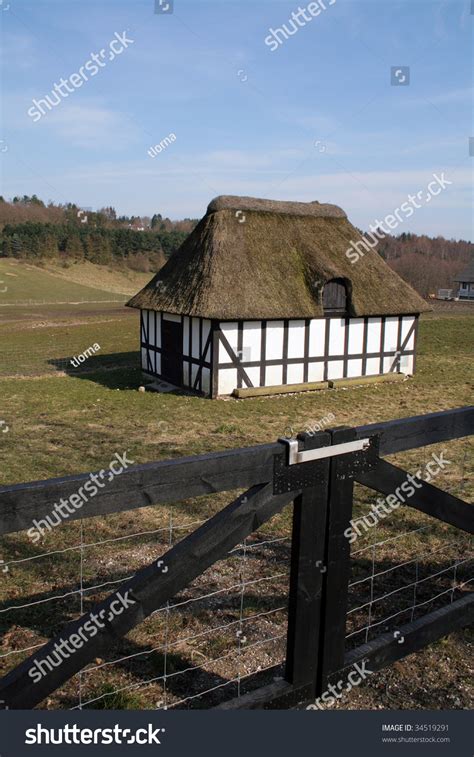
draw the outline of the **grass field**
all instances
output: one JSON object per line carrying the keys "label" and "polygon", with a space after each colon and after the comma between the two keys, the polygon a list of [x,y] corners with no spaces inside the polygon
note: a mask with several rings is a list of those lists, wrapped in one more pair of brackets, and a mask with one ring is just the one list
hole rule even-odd
{"label": "grass field", "polygon": [[[1,485],[100,469],[109,463],[115,452],[127,451],[134,461],[141,462],[271,441],[289,432],[303,430],[332,412],[335,425],[367,423],[466,405],[472,403],[473,321],[469,314],[431,314],[421,320],[417,376],[404,382],[265,398],[212,401],[186,395],[139,393],[138,314],[114,304],[0,309],[0,420],[9,432],[0,433]],[[230,493],[180,503],[66,525],[34,547],[22,533],[0,540],[0,559],[15,562],[0,584],[0,670],[7,670],[25,656],[9,652],[38,644],[102,595],[96,585],[122,579],[164,551],[171,540],[175,542],[231,499]],[[111,653],[111,659],[128,659],[110,667],[101,659],[44,704],[49,707],[76,706],[79,691],[83,702],[94,698],[96,707],[157,707],[164,701],[177,705],[189,690],[201,690],[227,678],[235,660],[220,661],[231,642],[235,645],[235,630],[206,636],[205,630],[234,618],[241,596],[232,589],[244,563],[239,552],[210,570],[183,595],[189,604],[210,587],[225,590],[210,606],[195,605],[195,612],[179,608],[147,620]],[[337,706],[350,708],[467,707],[473,705],[469,665],[473,639],[466,629],[372,677]],[[280,637],[284,622],[291,511],[287,509],[255,537],[254,550],[245,564],[251,575],[263,580],[252,584],[244,602],[245,617],[249,619],[248,643],[253,649],[242,663],[244,671],[266,666],[284,653],[284,641]],[[358,550],[419,527],[427,530],[377,547],[377,565],[417,562],[417,570],[446,570],[434,579],[432,588],[446,591],[453,576],[446,566],[467,553],[467,540],[416,512],[403,509],[389,522],[384,521],[367,535],[367,542],[357,542]],[[473,492],[468,470],[473,450],[465,440],[446,445],[454,462],[439,486],[466,498]],[[80,374],[68,375],[66,359],[96,343],[102,348],[84,363]],[[399,464],[413,472],[428,459],[431,449],[398,455]],[[409,566],[384,578],[382,591],[396,590],[401,580],[412,581]],[[369,575],[373,552],[354,561],[355,577]],[[360,488],[358,511],[362,514],[374,497]],[[87,594],[77,593],[79,564]],[[394,594],[385,611],[399,607],[400,595]],[[169,678],[167,691],[159,677],[165,665]],[[363,593],[354,597],[355,606],[367,599]],[[19,606],[32,601],[41,603],[25,610]],[[60,554],[40,557],[43,553],[67,549]],[[266,647],[257,646],[263,637],[270,639]],[[97,542],[119,538],[124,541],[101,544]],[[440,559],[436,551],[449,541]],[[205,706],[198,697],[190,706]],[[181,641],[169,646],[171,636]],[[143,687],[140,681],[157,679]],[[179,676],[191,667],[186,679]]]}
{"label": "grass field", "polygon": [[141,274],[130,271],[122,272],[110,269],[105,266],[97,266],[86,262],[71,265],[66,269],[58,265],[49,264],[39,267],[11,259],[0,259],[0,306],[16,303],[38,304],[47,303],[75,303],[87,301],[94,302],[117,300],[125,300],[127,295],[135,293],[151,278],[151,274]]}

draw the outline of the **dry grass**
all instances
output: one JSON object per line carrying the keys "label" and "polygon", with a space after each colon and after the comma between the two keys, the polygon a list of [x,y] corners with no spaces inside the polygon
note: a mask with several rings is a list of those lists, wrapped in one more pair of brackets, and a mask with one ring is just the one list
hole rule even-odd
{"label": "dry grass", "polygon": [[[431,317],[422,322],[418,374],[408,382],[298,395],[213,402],[187,396],[142,394],[136,391],[140,381],[136,348],[138,328],[133,312],[114,322],[105,308],[89,318],[70,310],[20,312],[0,332],[0,348],[21,346],[31,379],[0,378],[3,402],[0,417],[8,422],[10,432],[1,435],[3,484],[103,468],[117,451],[127,450],[134,461],[141,462],[274,440],[289,428],[300,430],[333,412],[336,425],[358,424],[469,404],[471,394],[470,347],[472,332],[470,317]],[[249,683],[245,675],[283,660],[291,512],[289,507],[249,539],[245,553],[239,551],[214,566],[170,603],[177,607],[163,609],[131,632],[123,641],[42,704],[48,708],[77,706],[79,694],[94,707],[152,708],[162,706],[206,707],[237,692],[239,675],[243,692]],[[7,671],[27,655],[11,653],[44,642],[82,611],[78,579],[82,557],[83,585],[82,599],[84,611],[119,584],[94,589],[99,584],[123,580],[159,555],[232,499],[232,492],[82,522],[63,525],[34,547],[24,534],[9,535],[0,541],[0,560],[12,561],[0,584],[1,672]],[[445,602],[465,589],[453,586],[453,559],[467,555],[464,539],[442,524],[390,542],[385,540],[427,525],[427,517],[403,507],[358,539],[353,550],[370,549],[354,557],[353,582],[383,570],[388,571],[374,582],[375,599],[394,591],[386,600],[375,603],[372,619],[377,622],[405,608],[407,613],[379,626],[379,632],[411,619],[413,591],[401,589],[414,581],[414,563],[398,568],[399,564],[418,559],[418,580],[439,573],[416,590],[421,602],[443,591]],[[351,708],[469,707],[472,702],[468,676],[472,637],[464,630],[371,677],[336,706]],[[468,499],[472,494],[468,462],[473,449],[462,440],[445,445],[454,459],[438,485]],[[59,375],[50,360],[79,351],[98,341],[103,348],[81,376]],[[397,455],[397,463],[412,472],[425,463],[433,450],[427,449]],[[364,514],[375,496],[358,487],[356,515]],[[351,593],[351,607],[357,607],[368,599],[369,580]],[[348,633],[367,624],[367,609],[350,615]],[[53,322],[40,329],[30,327],[42,319]],[[456,542],[441,553],[432,552],[452,541]],[[200,594],[212,594],[205,602],[197,600]],[[427,601],[423,612],[438,606]],[[214,689],[205,697],[196,696],[208,689]],[[61,554],[39,557],[53,550]],[[459,569],[457,583],[466,575]],[[17,607],[35,602],[34,608]]]}
{"label": "dry grass", "polygon": [[121,270],[118,266],[103,266],[84,261],[71,264],[66,268],[58,264],[46,262],[45,269],[52,275],[79,284],[95,288],[100,284],[100,288],[112,293],[128,295],[133,295],[149,281],[153,274],[134,271],[124,266]]}

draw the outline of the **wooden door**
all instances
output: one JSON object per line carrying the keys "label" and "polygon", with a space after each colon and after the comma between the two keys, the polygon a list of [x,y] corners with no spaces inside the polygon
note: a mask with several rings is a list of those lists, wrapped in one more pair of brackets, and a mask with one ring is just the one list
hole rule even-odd
{"label": "wooden door", "polygon": [[162,349],[161,356],[161,375],[164,380],[176,386],[183,386],[183,327],[182,322],[172,321],[162,318],[161,339],[161,345]]}
{"label": "wooden door", "polygon": [[327,282],[323,291],[323,308],[325,313],[345,313],[347,310],[347,298],[346,287],[344,281],[340,279],[334,279]]}

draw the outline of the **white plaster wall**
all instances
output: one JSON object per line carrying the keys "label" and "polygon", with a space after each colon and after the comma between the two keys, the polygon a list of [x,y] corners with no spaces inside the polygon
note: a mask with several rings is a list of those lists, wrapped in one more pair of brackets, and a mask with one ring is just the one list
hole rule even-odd
{"label": "white plaster wall", "polygon": [[345,320],[342,318],[331,318],[329,332],[329,355],[333,356],[344,355],[345,328]]}
{"label": "white plaster wall", "polygon": [[238,356],[245,362],[251,362],[262,359],[261,358],[262,326],[260,321],[251,321],[243,323],[242,346],[242,355]]}
{"label": "white plaster wall", "polygon": [[[398,317],[388,317],[385,321],[384,349],[384,351],[388,352],[392,351],[395,353],[397,349],[398,331]],[[385,373],[385,367],[384,370]]]}
{"label": "white plaster wall", "polygon": [[[334,317],[330,319],[328,353],[329,357],[326,378],[336,380],[344,377],[345,362],[347,362],[347,378],[356,378],[363,375],[363,358],[354,356],[364,354],[364,318],[349,319],[347,327],[345,318]],[[264,373],[264,386],[281,386],[283,382],[284,321],[267,321],[265,359],[275,361],[282,360],[282,364],[266,365]],[[261,374],[260,367],[246,366],[246,362],[262,361],[262,321],[250,321],[243,324],[242,353],[240,357],[247,375],[255,387],[260,386]],[[287,357],[296,361],[286,365],[286,384],[304,383],[304,362],[297,362],[299,357],[304,358],[305,338],[305,320],[289,320]],[[373,357],[367,357],[365,375],[378,375],[381,371],[380,353],[382,329],[382,318],[370,316],[367,320],[367,353],[376,353]],[[382,372],[389,372],[395,359],[399,334],[399,317],[385,317],[384,334],[384,350],[393,353],[383,359]],[[309,357],[325,357],[326,319],[312,319],[309,324]],[[237,386],[237,371],[232,366],[218,370],[218,394],[230,394]],[[238,322],[220,324],[233,350],[237,353],[238,339]],[[325,380],[324,362],[309,362],[307,377],[308,382]],[[407,316],[402,318],[400,334],[402,344],[414,322],[414,317]],[[413,372],[413,356],[401,356],[400,370],[408,374]],[[219,362],[230,362],[230,357],[221,343],[219,349]],[[411,351],[414,347],[414,334],[404,348]],[[348,346],[347,361],[344,357],[346,342]]]}
{"label": "white plaster wall", "polygon": [[[298,321],[289,321],[288,338],[288,358],[304,358],[305,340],[305,320],[300,320]],[[296,383],[292,381],[289,383]]]}
{"label": "white plaster wall", "polygon": [[[349,319],[347,328],[345,318],[330,318],[328,353],[332,359],[328,361],[327,380],[344,378],[344,350],[346,343],[346,327],[348,331],[347,377],[362,377],[363,361],[359,356],[351,359],[350,355],[361,355],[364,347],[364,318]],[[249,321],[243,323],[241,359],[247,374],[255,387],[260,386],[261,371],[259,366],[245,366],[245,362],[260,362],[262,358],[262,321]],[[305,320],[289,321],[288,338],[288,358],[296,361],[286,365],[286,384],[304,383]],[[192,332],[192,356],[200,359],[199,347],[200,319],[185,316],[183,320],[183,384],[192,386],[199,367],[186,362],[189,350],[189,332]],[[284,331],[284,321],[266,321],[266,360],[283,361]],[[384,334],[384,350],[394,353],[384,358],[382,369],[384,373],[389,372],[394,362],[399,334],[399,318],[390,316],[385,319]],[[309,357],[323,357],[325,353],[326,319],[312,319],[309,324]],[[381,326],[381,317],[369,317],[367,328],[367,353],[380,354]],[[231,394],[237,386],[237,370],[233,367],[218,369],[218,393],[222,395]],[[264,386],[280,386],[283,382],[283,362],[264,367]],[[150,312],[148,342],[160,348],[161,342],[161,313],[156,314],[157,327],[155,332],[155,314]],[[234,352],[238,351],[238,322],[224,322],[220,326]],[[307,380],[311,382],[325,380],[324,362],[308,362]],[[376,375],[380,373],[380,356],[367,357],[365,375]],[[411,316],[403,316],[400,328],[400,339],[402,344],[416,320]],[[414,356],[401,355],[399,369],[406,374],[412,374],[414,365]],[[205,367],[202,372],[203,391],[209,393],[211,386],[211,370]],[[150,358],[153,369],[158,375],[161,371],[161,359],[159,354],[150,350]],[[231,363],[231,358],[223,344],[219,342],[218,363]],[[211,321],[202,319],[202,343],[204,347],[211,329]],[[148,371],[146,349],[142,348],[141,353],[142,370]],[[413,333],[405,346],[406,350],[414,350],[415,338]],[[163,314],[163,318],[173,320],[180,318],[172,314]],[[211,351],[210,345],[203,359],[210,361]],[[147,311],[142,311],[146,329]]]}
{"label": "white plaster wall", "polygon": [[348,350],[350,354],[361,354],[363,351],[364,320],[365,319],[359,318],[359,319],[350,319]]}
{"label": "white plaster wall", "polygon": [[273,321],[267,323],[266,334],[266,356],[267,360],[272,360],[281,359],[283,355],[284,321]]}
{"label": "white plaster wall", "polygon": [[310,321],[309,350],[310,357],[320,357],[324,356],[326,323],[325,319],[315,319]]}
{"label": "white plaster wall", "polygon": [[381,330],[381,318],[368,318],[368,331],[367,348],[367,352],[371,352],[376,353],[380,352]]}

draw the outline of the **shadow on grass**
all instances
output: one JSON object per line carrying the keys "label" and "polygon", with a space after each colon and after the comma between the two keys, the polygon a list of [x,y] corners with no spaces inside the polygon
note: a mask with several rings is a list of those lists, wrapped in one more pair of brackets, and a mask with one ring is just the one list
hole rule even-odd
{"label": "shadow on grass", "polygon": [[81,363],[72,364],[71,358],[48,359],[48,364],[54,366],[58,371],[65,372],[68,376],[93,382],[111,389],[137,389],[142,382],[140,363],[140,353],[136,351],[91,356]]}
{"label": "shadow on grass", "polygon": [[[174,619],[177,624],[175,633],[168,633],[168,620],[163,619],[162,627],[156,628],[147,642],[125,637],[112,640],[107,650],[107,660],[97,657],[82,675],[80,683],[84,705],[93,709],[145,709],[149,706],[161,708],[168,702],[175,704],[187,699],[186,707],[197,708],[208,707],[238,694],[232,669],[222,675],[213,668],[222,659],[229,658],[229,664],[233,666],[240,655],[240,649],[237,633],[239,612],[237,606],[229,608],[230,618],[234,623],[226,635],[219,622],[213,630],[210,618],[215,615],[215,607],[210,607],[196,615],[186,604]],[[16,618],[11,631],[17,631],[23,620],[30,629],[47,638],[59,632],[64,623],[72,619],[70,604],[64,599],[47,608],[42,608],[43,618],[41,623],[31,623],[31,614]],[[286,594],[250,595],[245,598],[244,610],[258,608],[260,612],[271,610],[285,602]],[[70,678],[60,694],[61,709],[77,706],[74,678]],[[210,640],[204,654],[200,645],[192,646],[187,642],[200,636]],[[199,620],[201,633],[196,635],[194,623]],[[86,610],[93,610],[95,603],[86,601]],[[190,628],[186,634],[189,638],[183,638],[182,628]],[[236,605],[240,602],[237,594]]]}
{"label": "shadow on grass", "polygon": [[[161,625],[148,629],[149,635],[142,640],[127,638],[113,640],[107,651],[107,661],[96,659],[97,674],[90,670],[82,676],[83,701],[95,709],[138,709],[150,706],[163,707],[165,700],[163,686],[172,697],[170,704],[187,700],[185,706],[194,708],[209,707],[235,693],[231,666],[223,675],[216,670],[216,663],[238,648],[237,634],[240,605],[240,592],[231,597],[226,592],[200,608],[189,600],[193,598],[186,590],[172,599],[180,600],[171,616],[163,615]],[[436,558],[420,562],[415,572],[414,566],[393,566],[393,558],[384,558],[373,565],[369,559],[360,560],[357,567],[361,576],[378,575],[377,584],[370,581],[357,586],[356,596],[352,596],[349,607],[362,605],[373,599],[374,607],[378,607],[378,597],[385,596],[385,602],[372,618],[374,637],[394,627],[388,621],[396,613],[395,626],[410,619],[413,609],[413,581],[418,581],[416,603],[427,602],[414,614],[416,618],[450,601],[450,565],[447,572],[440,572],[440,562]],[[37,605],[33,621],[31,607],[20,607],[15,611],[7,613],[8,602],[0,603],[0,611],[3,615],[0,633],[17,632],[20,628],[29,629],[42,637],[49,638],[58,633],[75,614],[70,596]],[[259,616],[286,605],[288,591],[279,586],[261,593],[247,590],[243,598],[243,617],[252,622],[252,616]],[[76,706],[70,682],[61,698],[62,706]],[[51,590],[30,595],[27,599],[35,603],[50,598]],[[351,619],[348,632],[366,624],[365,616]],[[85,597],[85,612],[93,610],[99,597]],[[464,591],[453,586],[452,600],[464,595]],[[272,555],[278,554],[283,545],[273,545]],[[402,601],[405,592],[397,593],[402,586],[408,587],[407,597]],[[355,636],[349,646],[360,644],[360,636]],[[75,588],[75,584],[61,587],[67,591]],[[282,634],[286,626],[286,620],[282,619]],[[379,617],[388,620],[378,625]],[[229,666],[236,662],[230,655]],[[157,687],[143,691],[143,686]],[[428,583],[423,583],[426,576],[430,578]],[[190,642],[200,639],[195,646]],[[201,698],[203,692],[210,693]],[[261,628],[254,629],[261,634]]]}
{"label": "shadow on grass", "polygon": [[[138,351],[89,356],[84,362],[73,365],[70,358],[60,358],[48,360],[48,364],[72,377],[90,381],[110,389],[135,390],[142,385],[153,381],[152,377],[144,380],[141,368],[141,358]],[[180,396],[185,395],[196,396],[196,393],[189,390],[177,388],[169,393]]]}

